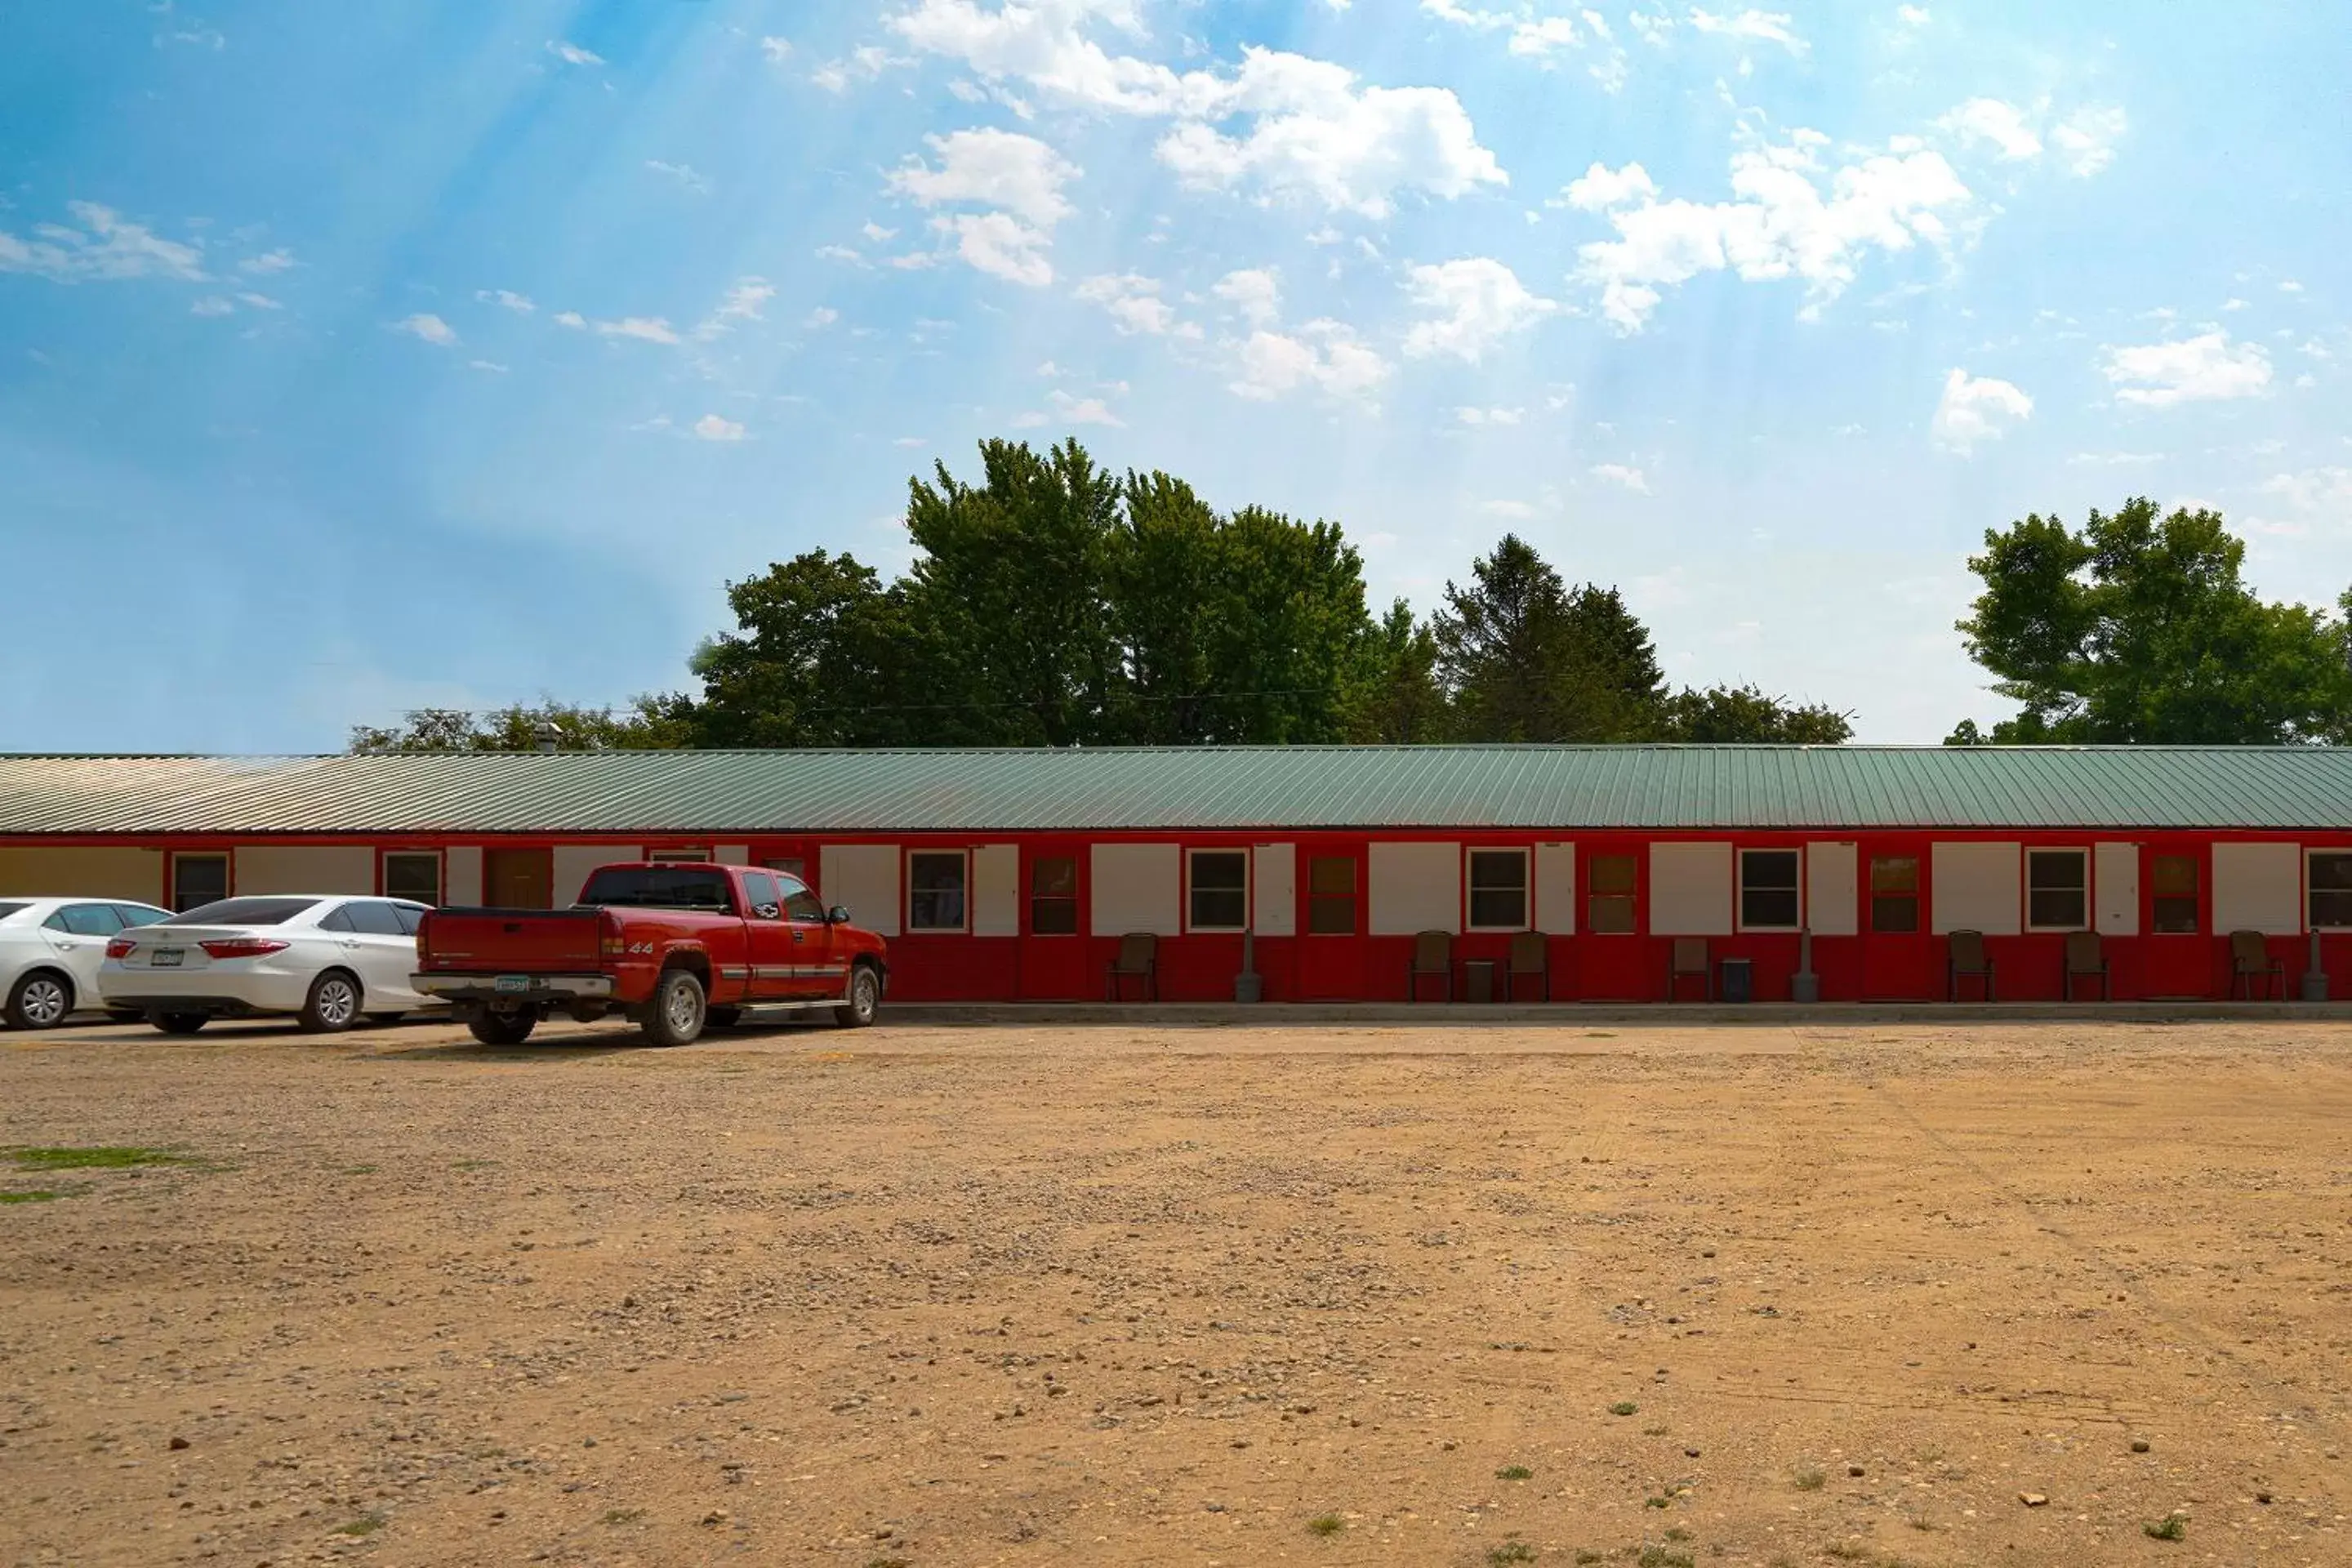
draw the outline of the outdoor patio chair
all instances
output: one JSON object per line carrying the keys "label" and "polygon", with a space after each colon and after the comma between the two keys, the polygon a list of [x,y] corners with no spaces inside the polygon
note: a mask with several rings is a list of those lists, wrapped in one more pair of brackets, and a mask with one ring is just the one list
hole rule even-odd
{"label": "outdoor patio chair", "polygon": [[1534,976],[1539,983],[1544,1002],[1551,1001],[1551,979],[1549,965],[1549,938],[1538,931],[1515,933],[1511,940],[1507,966],[1506,1000],[1517,1001],[1517,983],[1522,976]]}
{"label": "outdoor patio chair", "polygon": [[1980,980],[1984,1001],[1996,1001],[1994,965],[1985,948],[1983,935],[1979,931],[1962,929],[1950,931],[1948,938],[1948,998],[1957,1003],[1959,982],[1972,976]]}
{"label": "outdoor patio chair", "polygon": [[1453,999],[1452,935],[1444,931],[1424,931],[1416,934],[1409,964],[1408,982],[1408,1000],[1419,1001],[1419,987],[1423,975],[1439,975],[1444,983],[1444,999],[1450,1003]]}
{"label": "outdoor patio chair", "polygon": [[1108,1000],[1120,1000],[1123,981],[1131,978],[1139,980],[1144,999],[1157,1001],[1156,967],[1156,934],[1134,931],[1122,936],[1117,957],[1108,967],[1107,981]]}
{"label": "outdoor patio chair", "polygon": [[2109,965],[2098,933],[2091,930],[2068,932],[2065,941],[2063,983],[2066,1000],[2073,1001],[2077,979],[2084,977],[2095,977],[2099,984],[2101,1001],[2112,1000]]}
{"label": "outdoor patio chair", "polygon": [[1710,1003],[1715,999],[1714,973],[1710,963],[1707,940],[1703,937],[1677,937],[1673,940],[1670,960],[1668,1002],[1679,999],[1679,985],[1685,979],[1696,977],[1701,980],[1704,998]]}
{"label": "outdoor patio chair", "polygon": [[2270,952],[2263,934],[2248,929],[2230,932],[2232,975],[2231,994],[2251,1000],[2256,979],[2264,983],[2266,994],[2277,999],[2284,999],[2284,962]]}

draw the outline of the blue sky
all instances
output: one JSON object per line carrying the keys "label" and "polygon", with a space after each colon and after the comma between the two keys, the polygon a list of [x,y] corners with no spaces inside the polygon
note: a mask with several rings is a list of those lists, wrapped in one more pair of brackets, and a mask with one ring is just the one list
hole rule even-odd
{"label": "blue sky", "polygon": [[1340,520],[1363,548],[1373,591],[1427,605],[1507,528],[1528,535],[1572,577],[1622,584],[1678,680],[1744,680],[1854,709],[1862,739],[1923,742],[2000,711],[1948,626],[1971,593],[1963,560],[1988,525],[2147,495],[2221,506],[2268,594],[2326,603],[2352,579],[2347,37],[2329,6],[2001,4],[1571,5],[1562,0],[628,0],[342,5],[89,0],[9,9],[0,37],[0,750],[314,750],[412,706],[618,699],[684,684],[686,656],[725,620],[722,583],[815,545],[899,567],[906,479],[990,436],[1079,437],[1109,465],[1167,468],[1212,497]]}

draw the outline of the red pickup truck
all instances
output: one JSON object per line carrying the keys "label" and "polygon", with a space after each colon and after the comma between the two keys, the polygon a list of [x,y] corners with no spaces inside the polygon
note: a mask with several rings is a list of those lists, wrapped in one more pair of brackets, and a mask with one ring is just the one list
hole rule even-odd
{"label": "red pickup truck", "polygon": [[616,1012],[636,1022],[653,1045],[679,1046],[698,1038],[708,1024],[725,1027],[750,1014],[829,1008],[845,1027],[873,1022],[888,977],[883,939],[850,923],[847,910],[825,908],[797,878],[767,869],[705,863],[634,862],[603,866],[589,876],[574,906],[563,910],[449,907],[426,912],[415,937],[421,970],[413,978],[417,992],[446,1000],[485,1044],[513,1045],[527,1039],[539,1021],[560,1013],[584,1023]]}

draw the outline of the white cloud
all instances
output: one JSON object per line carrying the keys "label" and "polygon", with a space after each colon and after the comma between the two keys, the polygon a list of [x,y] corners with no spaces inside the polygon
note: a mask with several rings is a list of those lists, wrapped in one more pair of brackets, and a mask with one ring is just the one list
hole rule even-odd
{"label": "white cloud", "polygon": [[201,251],[196,246],[162,239],[142,225],[124,221],[113,208],[85,201],[68,202],[68,212],[79,226],[49,223],[35,225],[29,241],[0,229],[0,272],[26,272],[64,283],[159,278],[205,281]]}
{"label": "white cloud", "polygon": [[1295,335],[1260,329],[1239,346],[1237,376],[1228,386],[1238,395],[1255,400],[1270,400],[1304,387],[1312,387],[1339,397],[1361,399],[1374,393],[1392,373],[1393,366],[1359,340],[1352,329],[1337,321],[1320,320],[1305,324]]}
{"label": "white cloud", "polygon": [[[1549,66],[1557,55],[1594,43],[1609,44],[1612,37],[1605,17],[1596,9],[1583,8],[1580,18],[1564,14],[1536,16],[1525,12],[1479,9],[1459,4],[1457,0],[1422,0],[1423,12],[1476,31],[1507,32],[1507,51],[1513,56],[1535,59]],[[1591,73],[1612,92],[1622,85],[1626,69],[1622,51],[1612,48]]]}
{"label": "white cloud", "polygon": [[2053,129],[2051,138],[2069,172],[2080,177],[2089,177],[2105,170],[2115,159],[2115,147],[2129,129],[2126,110],[2115,106],[2092,106],[2078,110]]}
{"label": "white cloud", "polygon": [[673,163],[656,159],[645,160],[645,168],[671,178],[688,190],[698,194],[709,194],[710,187],[706,178],[688,165],[682,163]]}
{"label": "white cloud", "polygon": [[716,442],[736,442],[745,438],[745,426],[740,423],[729,420],[714,413],[702,416],[692,427],[694,435],[701,440]]}
{"label": "white cloud", "polygon": [[1418,357],[1447,353],[1475,364],[1491,346],[1509,336],[1525,330],[1558,310],[1556,302],[1537,296],[1524,287],[1507,266],[1491,258],[1469,258],[1408,268],[1407,290],[1425,317],[1409,329],[1403,346],[1406,355]]}
{"label": "white cloud", "polygon": [[429,313],[415,313],[393,325],[394,330],[406,332],[436,346],[449,346],[458,342],[458,335],[441,317]]}
{"label": "white cloud", "polygon": [[1711,13],[1694,6],[1688,16],[1691,26],[1701,33],[1748,40],[1780,44],[1791,53],[1802,57],[1809,46],[1794,32],[1790,14],[1769,13],[1752,8],[1735,13]]}
{"label": "white cloud", "polygon": [[605,64],[603,58],[589,50],[568,41],[550,40],[546,46],[548,51],[572,66],[593,66]]}
{"label": "white cloud", "polygon": [[511,290],[501,289],[478,290],[476,298],[479,302],[492,303],[517,313],[529,314],[536,310],[535,302],[528,297]]}
{"label": "white cloud", "polygon": [[814,309],[803,318],[803,326],[808,330],[822,330],[836,322],[839,319],[838,311],[829,307],[818,307]]}
{"label": "white cloud", "polygon": [[[1050,237],[1003,212],[960,214],[933,218],[930,226],[935,231],[954,240],[957,254],[974,269],[1027,287],[1043,287],[1052,282],[1055,274],[1045,253]],[[900,264],[913,264],[909,258],[901,258]]]}
{"label": "white cloud", "polygon": [[1979,441],[2000,438],[2009,429],[2031,417],[2033,399],[2011,382],[1987,377],[1972,377],[1959,367],[1949,372],[1931,423],[1931,437],[1938,447],[1966,456]]}
{"label": "white cloud", "polygon": [[1651,491],[1645,474],[1637,467],[1617,464],[1600,464],[1592,467],[1589,471],[1591,476],[1605,482],[1617,485],[1633,493],[1648,495]]}
{"label": "white cloud", "polygon": [[693,335],[698,341],[710,341],[731,331],[733,323],[740,321],[758,321],[763,320],[761,307],[775,295],[777,289],[758,276],[747,276],[730,288],[718,307],[696,328]]}
{"label": "white cloud", "polygon": [[1896,15],[1898,22],[1906,27],[1920,28],[1928,25],[1932,18],[1931,13],[1927,7],[1906,4],[1898,5]]}
{"label": "white cloud", "polygon": [[1095,398],[1078,398],[1057,389],[1049,395],[1062,421],[1071,425],[1095,425],[1114,427],[1124,427],[1124,421],[1112,413],[1101,400]]}
{"label": "white cloud", "polygon": [[2221,308],[2225,313],[2238,311],[2249,308],[2249,302],[2242,298],[2233,297],[2225,300]]}
{"label": "white cloud", "polygon": [[1201,335],[1199,329],[1179,321],[1173,309],[1159,297],[1161,285],[1155,279],[1137,274],[1095,276],[1082,281],[1075,291],[1078,300],[1102,305],[1121,334],[1179,335],[1194,339]]}
{"label": "white cloud", "polygon": [[2044,148],[2040,136],[2030,127],[2023,111],[2005,100],[1980,97],[1968,100],[1942,116],[1937,125],[1965,141],[1979,141],[1991,143],[2004,159],[2015,161],[2038,158]]}
{"label": "white cloud", "polygon": [[861,235],[869,242],[878,244],[886,242],[897,236],[898,229],[884,227],[869,220],[862,226]]}
{"label": "white cloud", "polygon": [[867,265],[865,258],[855,249],[836,245],[826,245],[816,248],[814,253],[818,258],[849,263],[862,267]]}
{"label": "white cloud", "polygon": [[680,342],[679,336],[666,318],[628,317],[614,321],[600,321],[593,323],[594,330],[599,335],[628,338],[662,344],[676,344]]}
{"label": "white cloud", "polygon": [[236,296],[237,300],[253,309],[267,310],[276,310],[283,309],[282,303],[274,298],[255,291],[241,291]]}
{"label": "white cloud", "polygon": [[1799,129],[1785,143],[1744,149],[1732,159],[1733,201],[1711,204],[1649,198],[1613,207],[1606,215],[1618,237],[1580,246],[1578,279],[1600,289],[1601,312],[1622,333],[1639,331],[1662,299],[1662,290],[1704,273],[1727,269],[1751,282],[1801,278],[1810,287],[1806,320],[1851,284],[1871,251],[1901,252],[1923,242],[1943,249],[1952,242],[1954,221],[1972,205],[1970,193],[1941,153],[1910,143],[1825,170],[1819,155],[1828,138]]}
{"label": "white cloud", "polygon": [[893,444],[897,447],[908,448],[921,447],[927,444],[926,438],[916,437],[901,437],[894,439]]}
{"label": "white cloud", "polygon": [[208,296],[200,298],[193,302],[190,313],[198,317],[210,318],[224,316],[233,313],[235,310],[234,302],[224,296]]}
{"label": "white cloud", "polygon": [[298,265],[290,250],[282,247],[239,261],[239,270],[259,275],[272,274],[289,269]]}
{"label": "white cloud", "polygon": [[2285,279],[2277,286],[2280,292],[2290,294],[2299,294],[2305,291],[2304,287],[2299,281],[2293,279]]}
{"label": "white cloud", "polygon": [[810,80],[824,89],[836,94],[845,92],[854,82],[875,79],[890,68],[910,63],[889,55],[878,47],[864,46],[855,49],[846,57],[828,63],[811,73]]}
{"label": "white cloud", "polygon": [[1278,319],[1280,305],[1279,273],[1275,268],[1239,269],[1230,272],[1212,287],[1211,293],[1240,312],[1252,327],[1269,326]]}
{"label": "white cloud", "polygon": [[1525,409],[1517,407],[1490,407],[1463,406],[1454,410],[1457,422],[1466,426],[1517,426],[1524,421]]}
{"label": "white cloud", "polygon": [[2308,522],[2322,522],[2339,531],[2352,526],[2352,468],[2332,466],[2294,473],[2281,473],[2265,481],[2260,488],[2263,494],[2279,497],[2291,510]]}
{"label": "white cloud", "polygon": [[1538,515],[1537,508],[1524,501],[1506,499],[1486,500],[1481,504],[1480,510],[1484,514],[1513,520],[1528,520]]}
{"label": "white cloud", "polygon": [[913,158],[889,175],[889,186],[925,207],[962,203],[1001,209],[979,214],[943,215],[931,220],[932,229],[955,240],[960,256],[977,269],[1027,286],[1045,286],[1054,276],[1046,254],[1052,228],[1072,211],[1061,186],[1080,175],[1080,170],[1042,142],[1021,134],[982,128],[925,138],[940,160],[937,168]]}
{"label": "white cloud", "polygon": [[1605,211],[1623,205],[1654,200],[1659,192],[1642,164],[1634,162],[1613,173],[1598,161],[1589,166],[1587,173],[1565,188],[1562,198],[1568,205],[1587,212]]}
{"label": "white cloud", "polygon": [[509,374],[509,367],[502,363],[481,359],[475,359],[468,362],[469,368],[488,373],[498,374]]}
{"label": "white cloud", "polygon": [[762,36],[759,41],[763,57],[770,64],[781,64],[792,54],[792,46],[788,39],[778,36]]}
{"label": "white cloud", "polygon": [[1048,422],[1048,416],[1039,412],[1030,411],[1014,416],[1009,422],[1011,428],[1021,429],[1041,427]]}
{"label": "white cloud", "polygon": [[552,319],[557,324],[574,329],[584,329],[587,324],[585,319],[578,311],[567,310],[556,314]]}
{"label": "white cloud", "polygon": [[2272,366],[2265,350],[2253,342],[2232,346],[2227,333],[2216,330],[2185,341],[2109,350],[2102,370],[2117,387],[2117,401],[2156,408],[2192,402],[2232,399],[2261,395],[2272,380]]}

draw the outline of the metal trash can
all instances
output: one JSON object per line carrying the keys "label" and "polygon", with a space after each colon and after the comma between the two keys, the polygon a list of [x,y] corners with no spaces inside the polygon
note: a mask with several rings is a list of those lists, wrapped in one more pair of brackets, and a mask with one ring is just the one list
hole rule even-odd
{"label": "metal trash can", "polygon": [[1464,999],[1470,1003],[1491,1003],[1495,998],[1494,982],[1496,966],[1493,961],[1465,961],[1464,964]]}
{"label": "metal trash can", "polygon": [[1747,1003],[1752,1000],[1752,967],[1750,960],[1743,958],[1727,958],[1720,961],[1720,999],[1727,1003]]}

